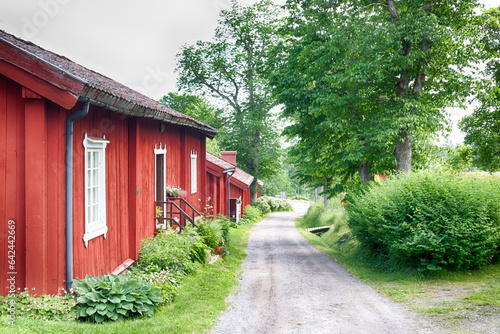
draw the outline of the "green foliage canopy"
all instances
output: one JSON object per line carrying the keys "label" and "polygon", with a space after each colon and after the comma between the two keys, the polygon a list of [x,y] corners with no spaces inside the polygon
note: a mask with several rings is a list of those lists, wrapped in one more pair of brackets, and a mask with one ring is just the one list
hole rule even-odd
{"label": "green foliage canopy", "polygon": [[500,170],[500,7],[488,10],[484,13],[479,24],[482,32],[483,52],[482,57],[486,62],[486,66],[480,86],[477,98],[479,105],[472,114],[463,118],[460,124],[461,129],[466,132],[465,143],[472,145],[477,156],[476,163],[479,166],[492,171]]}
{"label": "green foliage canopy", "polygon": [[[227,108],[225,135],[221,140],[221,146],[225,149],[238,151],[237,161],[240,167],[257,178],[265,178],[271,176],[279,167],[279,145],[275,119],[271,111],[275,104],[268,89],[266,68],[268,48],[276,42],[276,29],[279,17],[277,8],[270,0],[264,0],[246,8],[233,1],[231,9],[222,11],[213,41],[209,42],[198,41],[195,45],[185,45],[178,56],[179,87],[190,91],[202,92],[215,98],[222,105]],[[256,187],[252,186],[254,195]]]}
{"label": "green foliage canopy", "polygon": [[390,1],[382,3],[360,0],[336,2],[324,0],[288,0],[286,7],[290,13],[281,31],[284,41],[276,47],[271,80],[275,96],[285,106],[284,115],[293,123],[285,131],[295,143],[292,155],[304,165],[299,168],[306,179],[317,180],[319,176],[348,182],[357,172],[363,182],[372,179],[373,173],[391,170],[410,171],[414,160],[421,157],[430,140],[437,132],[446,128],[445,107],[463,102],[471,90],[472,78],[464,69],[473,66],[476,57],[474,48],[477,32],[473,23],[476,17],[474,10],[479,4],[474,0],[454,2],[414,0]]}

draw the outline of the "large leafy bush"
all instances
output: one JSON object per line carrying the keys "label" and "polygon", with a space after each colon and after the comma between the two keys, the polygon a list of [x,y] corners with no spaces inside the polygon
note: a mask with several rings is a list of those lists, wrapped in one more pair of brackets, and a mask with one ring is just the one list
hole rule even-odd
{"label": "large leafy bush", "polygon": [[259,211],[259,208],[249,205],[247,205],[244,209],[242,219],[243,217],[243,221],[246,221],[252,223],[256,222],[262,219],[262,214],[260,209]]}
{"label": "large leafy bush", "polygon": [[284,199],[271,198],[266,196],[264,196],[257,199],[252,205],[260,210],[262,215],[272,212],[280,212],[293,211],[293,209],[290,202]]}
{"label": "large leafy bush", "polygon": [[271,212],[271,207],[268,201],[267,197],[260,197],[254,202],[252,206],[260,210],[261,214],[264,215]]}
{"label": "large leafy bush", "polygon": [[222,236],[222,229],[220,224],[216,221],[209,221],[211,220],[198,224],[198,233],[204,243],[208,248],[213,249],[220,244]]}
{"label": "large leafy bush", "polygon": [[77,306],[77,315],[80,319],[100,323],[108,320],[119,321],[126,318],[144,315],[152,316],[157,305],[162,302],[161,291],[150,284],[138,279],[134,279],[124,276],[108,275],[97,277],[88,276],[82,280],[76,280],[74,286],[74,290]]}
{"label": "large leafy bush", "polygon": [[195,236],[169,232],[171,233],[162,233],[151,239],[145,237],[141,242],[138,261],[139,266],[148,271],[152,271],[148,267],[158,271],[163,270],[167,270],[175,275],[185,273],[190,273],[196,270],[192,261],[193,256],[192,251],[193,246],[197,241]]}
{"label": "large leafy bush", "polygon": [[493,258],[499,254],[500,248],[500,180],[496,178],[481,178],[458,176],[441,173],[422,172],[386,181],[379,185],[373,185],[361,192],[352,196],[348,205],[349,223],[352,232],[371,254],[383,257],[386,262],[414,267],[422,271],[433,271],[445,268],[456,269],[465,269],[478,267],[491,262]]}

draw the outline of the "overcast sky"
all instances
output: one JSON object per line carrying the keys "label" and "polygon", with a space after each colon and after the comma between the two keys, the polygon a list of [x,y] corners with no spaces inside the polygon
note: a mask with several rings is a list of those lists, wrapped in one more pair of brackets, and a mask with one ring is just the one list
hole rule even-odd
{"label": "overcast sky", "polygon": [[[96,71],[157,100],[167,93],[176,90],[175,57],[183,44],[192,44],[199,40],[207,41],[212,38],[220,10],[230,8],[230,0],[78,0],[0,0],[0,29],[34,43],[44,48],[64,56],[92,70]],[[482,0],[487,7],[499,6],[499,0]],[[253,4],[258,0],[239,0],[243,4]],[[283,4],[286,0],[275,0],[276,3]]]}

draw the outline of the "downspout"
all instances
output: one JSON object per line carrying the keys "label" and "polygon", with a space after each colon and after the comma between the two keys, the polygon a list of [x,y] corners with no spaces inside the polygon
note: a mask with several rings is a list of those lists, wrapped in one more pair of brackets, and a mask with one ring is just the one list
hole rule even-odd
{"label": "downspout", "polygon": [[231,168],[223,171],[223,174],[230,172],[233,172],[228,176],[227,183],[227,189],[228,193],[227,198],[228,216],[229,220],[231,218],[230,215],[230,179],[234,174],[236,170],[235,168]]}
{"label": "downspout", "polygon": [[81,110],[69,116],[66,122],[66,211],[66,280],[66,291],[69,293],[73,283],[73,124],[75,121],[84,117],[88,114],[90,102],[88,99],[80,99],[83,105]]}

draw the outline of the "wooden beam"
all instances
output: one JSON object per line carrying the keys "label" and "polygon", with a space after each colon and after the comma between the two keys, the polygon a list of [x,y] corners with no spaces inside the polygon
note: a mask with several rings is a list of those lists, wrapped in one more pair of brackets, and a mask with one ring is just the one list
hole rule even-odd
{"label": "wooden beam", "polygon": [[42,96],[68,110],[74,106],[78,100],[78,96],[67,91],[65,91],[34,75],[29,73],[18,67],[0,59],[0,74],[2,74],[32,91]]}

